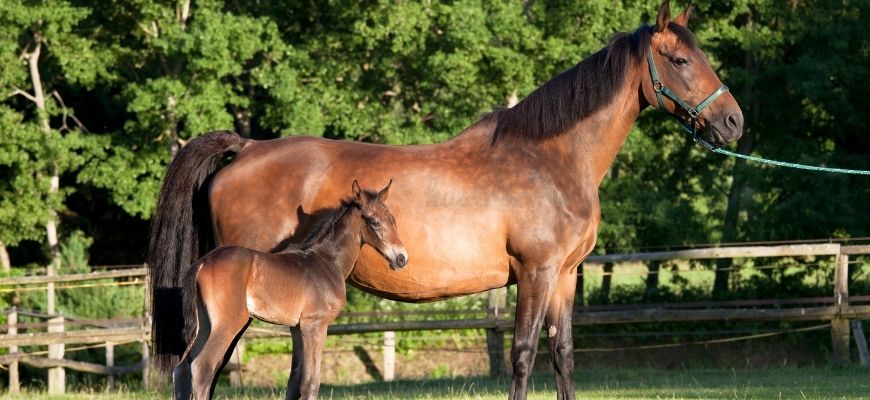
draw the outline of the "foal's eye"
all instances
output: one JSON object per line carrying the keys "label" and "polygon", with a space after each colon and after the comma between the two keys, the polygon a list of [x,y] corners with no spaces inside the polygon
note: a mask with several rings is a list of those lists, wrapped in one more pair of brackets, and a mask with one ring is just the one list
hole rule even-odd
{"label": "foal's eye", "polygon": [[380,227],[380,223],[377,220],[371,219],[368,220],[370,226],[374,228],[376,228]]}

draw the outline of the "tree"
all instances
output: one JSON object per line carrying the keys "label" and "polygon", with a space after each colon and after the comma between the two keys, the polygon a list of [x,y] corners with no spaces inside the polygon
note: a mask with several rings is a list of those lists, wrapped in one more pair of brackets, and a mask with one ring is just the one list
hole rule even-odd
{"label": "tree", "polygon": [[67,1],[47,4],[5,4],[0,10],[0,44],[3,65],[0,69],[0,81],[8,96],[0,107],[0,131],[3,137],[0,154],[0,173],[4,178],[0,183],[0,241],[13,246],[22,240],[36,240],[43,231],[46,237],[47,254],[52,266],[56,263],[58,252],[57,214],[64,209],[64,199],[74,188],[61,188],[60,182],[63,175],[77,170],[90,156],[97,143],[85,134],[82,126],[69,125],[76,121],[73,111],[65,105],[59,89],[67,84],[94,85],[102,78],[109,77],[108,67],[112,57],[94,48],[94,42],[76,31],[76,24],[88,15],[88,9],[72,6]]}

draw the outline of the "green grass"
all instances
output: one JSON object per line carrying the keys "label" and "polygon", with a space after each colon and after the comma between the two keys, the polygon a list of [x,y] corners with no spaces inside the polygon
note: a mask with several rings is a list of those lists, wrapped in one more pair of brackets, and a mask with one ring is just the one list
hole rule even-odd
{"label": "green grass", "polygon": [[[811,368],[797,369],[731,370],[704,370],[600,369],[577,371],[575,378],[578,399],[870,399],[870,369],[855,368],[842,370]],[[319,396],[324,399],[502,399],[507,397],[508,380],[495,380],[482,377],[474,377],[351,385],[322,385]],[[49,399],[139,399],[166,398],[169,393],[120,391],[120,393],[78,393],[60,397],[28,393],[24,395],[28,400]],[[283,399],[283,387],[235,389],[220,386],[215,398],[244,399]],[[534,374],[530,384],[530,399],[554,399],[552,374]]]}

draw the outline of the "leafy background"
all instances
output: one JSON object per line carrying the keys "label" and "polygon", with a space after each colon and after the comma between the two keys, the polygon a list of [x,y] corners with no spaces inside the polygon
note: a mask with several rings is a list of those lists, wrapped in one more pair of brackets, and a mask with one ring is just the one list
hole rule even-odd
{"label": "leafy background", "polygon": [[[434,143],[447,140],[494,107],[506,105],[601,48],[615,32],[632,30],[655,19],[659,0],[391,1],[236,1],[71,0],[0,2],[0,256],[8,251],[11,261],[4,273],[21,275],[61,257],[60,267],[72,271],[87,265],[142,263],[147,229],[165,168],[180,145],[210,130],[230,129],[250,138],[265,139],[299,134],[390,144]],[[850,168],[870,169],[870,96],[865,96],[870,70],[870,1],[698,0],[690,24],[718,75],[729,85],[747,117],[745,132],[737,150],[777,159]],[[694,145],[667,116],[650,110],[643,112],[601,187],[602,217],[597,253],[671,248],[704,243],[870,237],[870,186],[866,177],[807,173],[744,163],[709,153]],[[805,269],[789,274],[756,274],[741,280],[724,271],[704,283],[672,276],[660,286],[633,280],[620,290],[587,285],[585,299],[590,303],[708,298],[756,298],[829,293],[828,283],[812,284],[816,271]],[[114,304],[140,304],[141,294],[121,288],[98,295],[92,291],[59,300],[66,312],[101,316],[113,311],[134,315],[137,310],[113,309]],[[404,306],[352,293],[349,309],[396,309]],[[46,221],[59,223],[59,257],[46,250]],[[39,45],[37,64],[44,105],[33,101],[38,89],[28,59]],[[479,307],[482,299],[473,298],[436,307]],[[688,267],[729,269],[729,263]],[[51,189],[51,177],[59,177],[59,189]],[[674,15],[686,3],[672,4]],[[655,265],[666,270],[682,266]]]}

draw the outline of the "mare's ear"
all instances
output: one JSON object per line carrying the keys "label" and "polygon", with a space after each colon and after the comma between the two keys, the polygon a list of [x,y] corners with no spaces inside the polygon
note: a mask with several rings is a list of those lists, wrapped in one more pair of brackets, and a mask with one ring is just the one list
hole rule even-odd
{"label": "mare's ear", "polygon": [[362,191],[359,185],[357,180],[354,180],[352,184],[352,192],[354,196],[358,201],[362,201]]}
{"label": "mare's ear", "polygon": [[389,191],[390,188],[393,180],[391,179],[386,187],[385,187],[380,191],[378,193],[378,199],[382,202],[386,201],[388,197]]}
{"label": "mare's ear", "polygon": [[686,8],[675,18],[674,22],[678,25],[685,27],[687,27],[688,20],[691,16],[693,9],[693,4],[690,2]]}
{"label": "mare's ear", "polygon": [[667,26],[670,21],[670,17],[669,0],[664,0],[660,8],[658,15],[656,24],[655,31],[659,33],[664,32]]}

